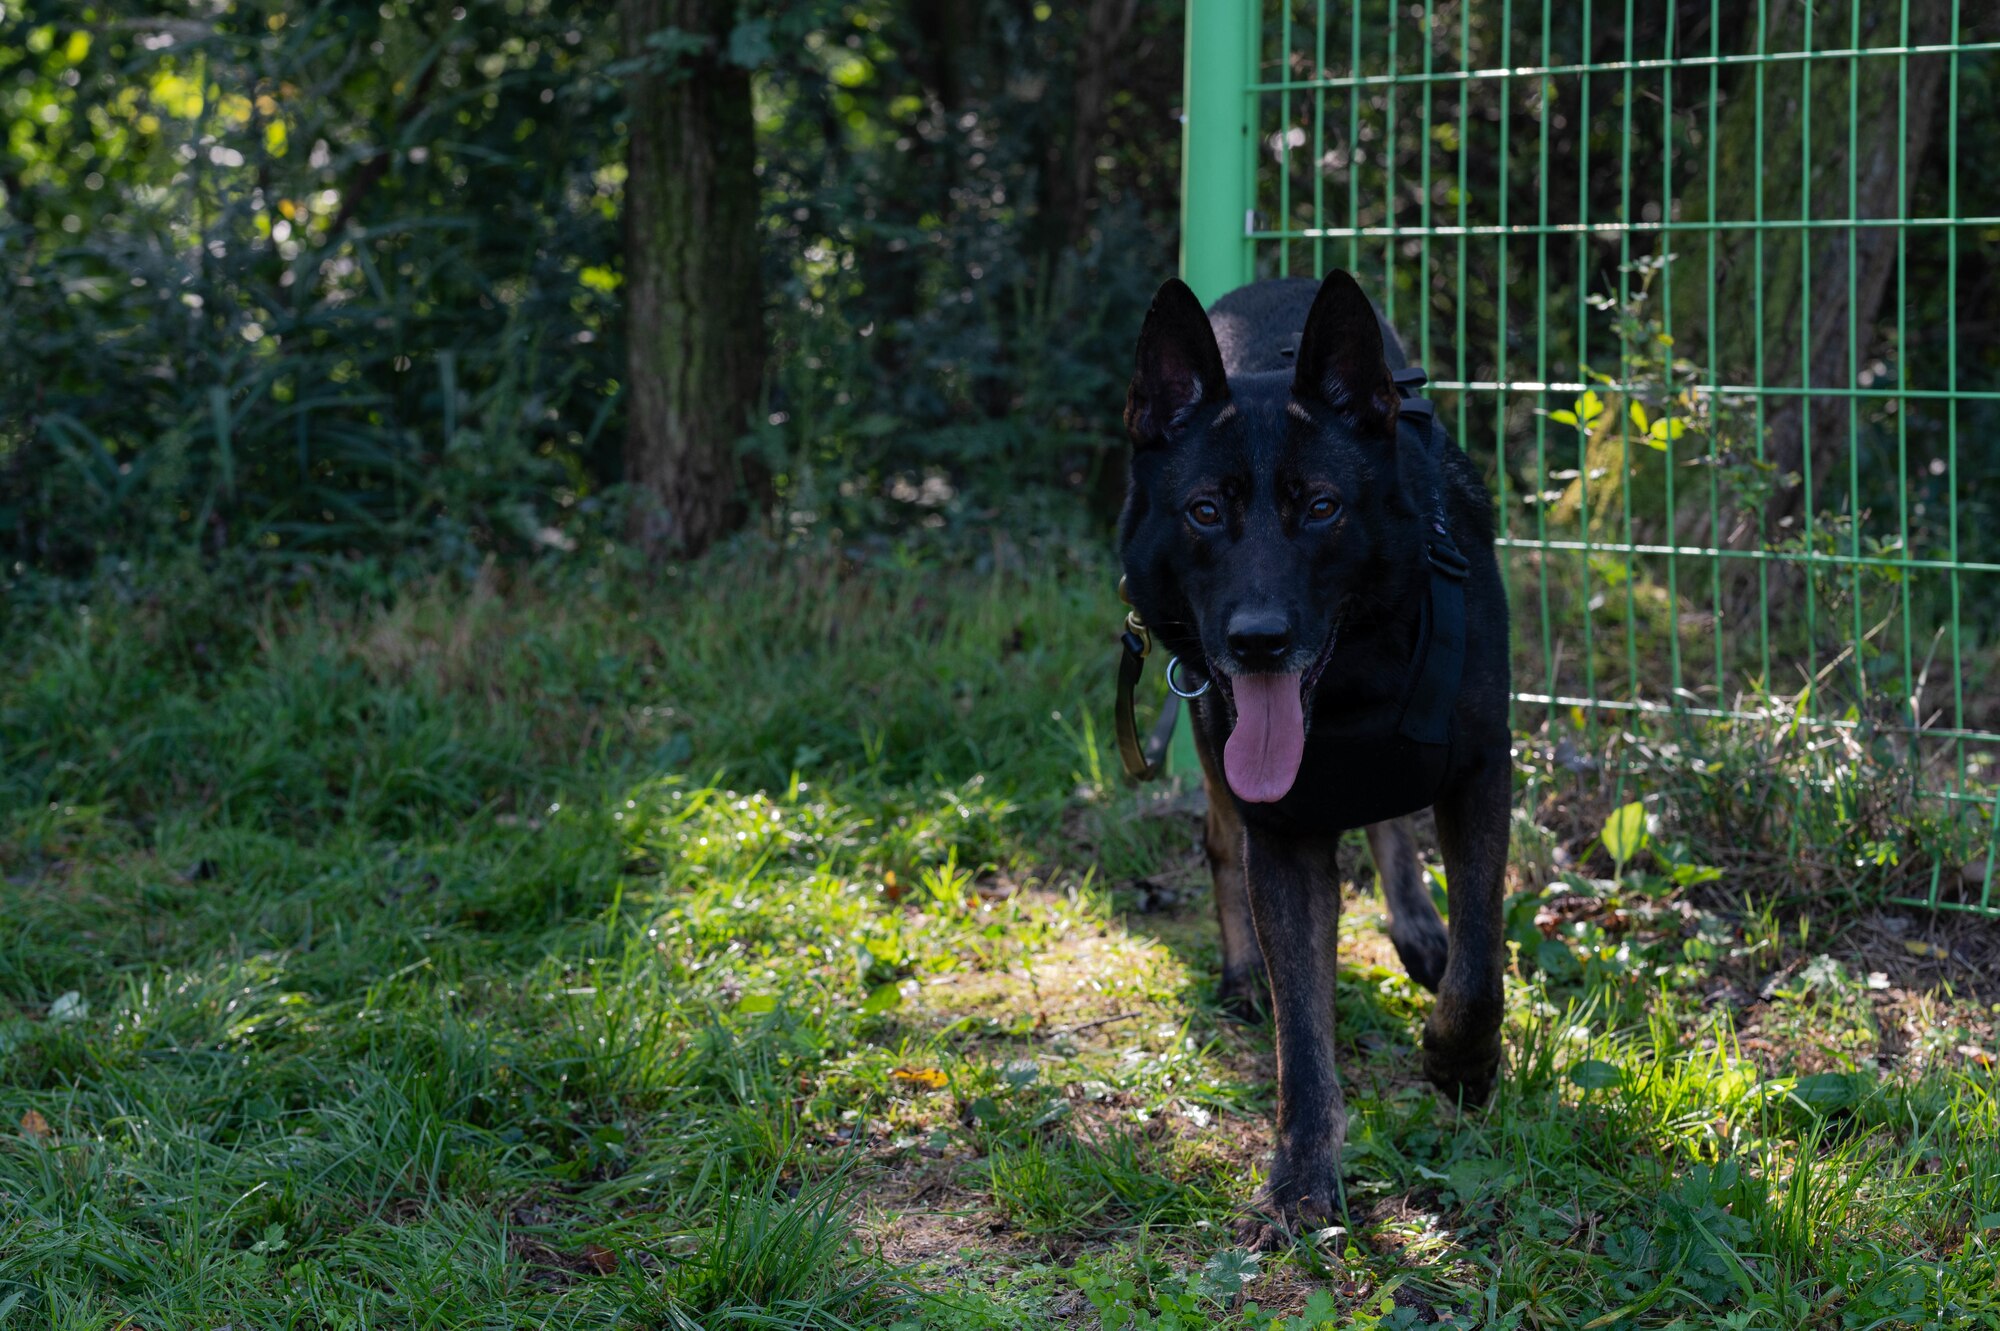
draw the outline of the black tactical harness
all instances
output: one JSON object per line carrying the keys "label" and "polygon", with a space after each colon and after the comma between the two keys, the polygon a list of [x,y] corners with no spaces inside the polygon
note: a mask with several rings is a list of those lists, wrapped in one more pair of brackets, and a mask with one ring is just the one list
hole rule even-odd
{"label": "black tactical harness", "polygon": [[[1436,423],[1434,403],[1416,393],[1428,381],[1424,369],[1414,366],[1393,372],[1394,385],[1401,397],[1398,426],[1414,430],[1433,462],[1434,480],[1426,555],[1429,571],[1427,593],[1420,607],[1419,635],[1408,672],[1412,681],[1400,718],[1398,734],[1415,743],[1440,746],[1449,744],[1452,714],[1464,667],[1467,629],[1464,586],[1470,565],[1450,537],[1443,498],[1443,436]],[[1118,669],[1115,730],[1122,763],[1128,776],[1140,782],[1159,777],[1179,712],[1180,695],[1170,697],[1150,735],[1142,744],[1137,727],[1134,697],[1151,645],[1150,633],[1135,610],[1127,613]],[[1119,594],[1125,598],[1125,582],[1120,579]]]}

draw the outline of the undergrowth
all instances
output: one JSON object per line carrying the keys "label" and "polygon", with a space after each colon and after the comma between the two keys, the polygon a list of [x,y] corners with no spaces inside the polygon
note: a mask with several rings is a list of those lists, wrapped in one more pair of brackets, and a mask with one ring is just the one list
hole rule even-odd
{"label": "undergrowth", "polygon": [[[1260,1179],[1272,1100],[1269,1033],[1222,1017],[1190,791],[1124,789],[1105,734],[1117,601],[1095,548],[1054,541],[946,561],[909,547],[862,559],[745,546],[651,579],[610,563],[437,581],[387,598],[241,604],[203,583],[18,612],[0,692],[0,1326],[1281,1327],[1951,1327],[2000,1324],[2000,1112],[1982,934],[1950,934],[1888,902],[1930,846],[1914,805],[1882,815],[1899,859],[1861,862],[1840,843],[1840,893],[1807,912],[1779,890],[1771,847],[1830,844],[1782,803],[1731,856],[1715,791],[1766,778],[1784,752],[1745,742],[1738,767],[1557,758],[1559,732],[1524,735],[1510,920],[1509,1076],[1486,1112],[1457,1114],[1415,1077],[1415,1040],[1429,1001],[1401,975],[1365,893],[1345,910],[1338,1006],[1350,1110],[1348,1221],[1283,1254],[1242,1252],[1230,1228]],[[1852,941],[1863,933],[1929,948],[1883,962]]]}

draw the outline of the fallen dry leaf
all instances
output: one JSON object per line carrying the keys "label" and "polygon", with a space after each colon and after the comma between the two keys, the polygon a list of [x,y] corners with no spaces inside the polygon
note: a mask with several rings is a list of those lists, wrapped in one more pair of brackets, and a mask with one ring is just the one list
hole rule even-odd
{"label": "fallen dry leaf", "polygon": [[1595,898],[1573,893],[1564,893],[1551,898],[1538,909],[1534,922],[1545,938],[1554,939],[1563,927],[1577,920],[1592,917],[1601,911],[1602,903]]}
{"label": "fallen dry leaf", "polygon": [[617,1253],[604,1245],[593,1243],[582,1246],[578,1254],[579,1258],[592,1270],[600,1274],[610,1274],[617,1268],[619,1260]]}
{"label": "fallen dry leaf", "polygon": [[53,1130],[44,1116],[37,1110],[29,1109],[23,1115],[20,1121],[20,1130],[24,1136],[39,1139],[48,1138],[53,1135]]}
{"label": "fallen dry leaf", "polygon": [[891,1072],[891,1078],[907,1086],[930,1090],[944,1089],[948,1082],[948,1078],[940,1069],[932,1068],[896,1067]]}
{"label": "fallen dry leaf", "polygon": [[1018,885],[1011,879],[995,875],[982,879],[974,884],[974,891],[978,899],[993,901],[1009,899],[1018,892]]}
{"label": "fallen dry leaf", "polygon": [[1989,1069],[1994,1067],[1996,1061],[1994,1055],[1988,1051],[1973,1045],[1968,1044],[1958,1046],[1957,1052],[1961,1055],[1980,1067]]}

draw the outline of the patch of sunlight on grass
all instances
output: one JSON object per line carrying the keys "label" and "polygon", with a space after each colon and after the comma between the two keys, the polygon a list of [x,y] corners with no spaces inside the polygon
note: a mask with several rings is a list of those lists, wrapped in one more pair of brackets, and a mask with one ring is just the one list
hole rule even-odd
{"label": "patch of sunlight on grass", "polygon": [[1335,1008],[1349,1114],[1347,1233],[1253,1262],[1229,1237],[1267,1158],[1274,1093],[1270,1032],[1223,1018],[1194,801],[1111,786],[1103,715],[1113,580],[1095,552],[1062,549],[1024,575],[948,567],[901,573],[809,561],[715,561],[641,589],[609,571],[418,589],[388,605],[274,610],[234,627],[162,600],[9,627],[0,701],[0,1247],[0,1306],[37,1324],[352,1324],[719,1325],[731,1318],[948,1328],[1089,1323],[1104,1300],[1191,1325],[1247,1327],[1234,1295],[1341,1326],[1435,1314],[1456,1327],[1576,1325],[1960,1326],[2000,1320],[2000,1094],[1989,1062],[1993,1013],[1961,995],[1892,985],[1797,932],[1555,872],[1555,833],[1531,825],[1509,914],[1508,1075],[1484,1112],[1446,1107],[1420,1079],[1416,1049],[1431,1000],[1402,974],[1373,897],[1346,897]]}

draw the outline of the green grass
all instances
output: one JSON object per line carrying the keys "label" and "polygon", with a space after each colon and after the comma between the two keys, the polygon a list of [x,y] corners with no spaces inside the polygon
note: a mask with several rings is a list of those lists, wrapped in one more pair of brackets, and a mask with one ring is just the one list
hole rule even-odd
{"label": "green grass", "polygon": [[1103,555],[1055,540],[970,561],[905,552],[863,564],[749,546],[652,580],[616,563],[410,588],[385,606],[308,598],[246,605],[212,584],[17,614],[0,642],[0,985],[0,1327],[857,1327],[1204,1326],[1843,1327],[2000,1326],[2000,1112],[1989,979],[1903,950],[1904,970],[1862,945],[1890,925],[1865,899],[1816,915],[1738,909],[1671,882],[1697,855],[1662,828],[1618,875],[1593,839],[1618,791],[1595,777],[1523,768],[1506,1083],[1487,1112],[1459,1116],[1415,1078],[1414,1044],[1428,1000],[1401,976],[1369,897],[1349,900],[1338,1002],[1351,1113],[1348,1232],[1254,1260],[1229,1235],[1262,1170],[1272,1098],[1269,1034],[1224,1020],[1210,1000],[1218,961],[1187,798],[1120,785],[1104,725],[1117,612]]}

